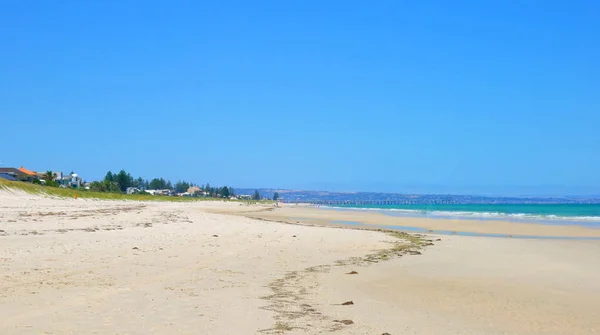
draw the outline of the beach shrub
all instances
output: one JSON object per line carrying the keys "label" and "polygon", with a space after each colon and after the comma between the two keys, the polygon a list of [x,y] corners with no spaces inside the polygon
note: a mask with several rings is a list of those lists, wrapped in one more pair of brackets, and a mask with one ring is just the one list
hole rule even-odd
{"label": "beach shrub", "polygon": [[56,181],[52,180],[46,180],[45,185],[45,186],[52,187],[59,187],[59,185]]}
{"label": "beach shrub", "polygon": [[103,180],[105,181],[95,181],[90,184],[90,190],[96,192],[120,193],[122,193],[118,183],[117,183],[113,181]]}

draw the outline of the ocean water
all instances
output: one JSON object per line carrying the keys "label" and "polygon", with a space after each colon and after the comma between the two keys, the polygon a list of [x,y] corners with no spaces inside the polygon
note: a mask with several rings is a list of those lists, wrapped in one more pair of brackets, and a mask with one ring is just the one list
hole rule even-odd
{"label": "ocean water", "polygon": [[536,222],[548,224],[575,224],[589,226],[600,227],[600,204],[451,204],[445,205],[340,205],[333,207],[339,209],[368,211],[379,211],[387,215],[416,217],[447,218],[479,220],[508,220],[513,221]]}

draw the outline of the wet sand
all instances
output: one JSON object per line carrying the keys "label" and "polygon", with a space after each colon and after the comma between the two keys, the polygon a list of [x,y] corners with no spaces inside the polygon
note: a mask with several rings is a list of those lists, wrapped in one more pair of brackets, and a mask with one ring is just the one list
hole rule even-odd
{"label": "wet sand", "polygon": [[[0,334],[313,334],[321,333],[364,334],[593,334],[600,331],[600,259],[600,241],[542,240],[453,236],[390,235],[383,232],[335,228],[333,221],[350,220],[347,213],[317,217],[316,210],[308,208],[274,208],[221,202],[163,203],[49,199],[18,193],[0,192],[0,294]],[[508,226],[500,225],[489,232],[504,232]],[[559,232],[534,230],[535,235]],[[584,232],[578,228],[569,232],[574,235]],[[332,225],[328,227],[312,227],[308,225]]]}
{"label": "wet sand", "polygon": [[[374,227],[406,226],[462,232],[475,232],[484,234],[531,235],[550,237],[550,239],[529,239],[444,235],[428,234],[436,245],[427,247],[422,255],[397,259],[362,268],[359,275],[348,277],[342,269],[336,269],[320,278],[324,294],[332,301],[340,300],[348,291],[359,301],[347,316],[357,324],[384,325],[394,333],[411,334],[592,334],[600,331],[600,298],[600,260],[597,256],[600,252],[600,239],[572,240],[551,237],[597,237],[599,232],[595,229],[577,226],[549,226],[516,222],[426,219],[387,216],[382,214],[288,206],[274,209],[266,208],[250,210],[238,214],[253,218],[319,226],[356,227],[363,229],[379,229]],[[359,222],[364,225],[341,225],[340,221]],[[375,328],[364,327],[363,331],[374,332]]]}
{"label": "wet sand", "polygon": [[[439,219],[392,216],[374,212],[329,209],[309,207],[297,207],[293,205],[284,205],[283,207],[272,210],[256,210],[256,213],[245,213],[249,217],[280,221],[300,222],[321,225],[346,226],[350,224],[363,224],[365,228],[372,226],[387,228],[404,227],[409,231],[415,228],[422,232],[435,231],[443,231],[449,233],[466,233],[500,235],[519,237],[520,236],[561,237],[577,237],[600,238],[600,229],[577,225],[548,225],[544,224],[495,220],[475,220]],[[345,225],[340,221],[346,221]]]}

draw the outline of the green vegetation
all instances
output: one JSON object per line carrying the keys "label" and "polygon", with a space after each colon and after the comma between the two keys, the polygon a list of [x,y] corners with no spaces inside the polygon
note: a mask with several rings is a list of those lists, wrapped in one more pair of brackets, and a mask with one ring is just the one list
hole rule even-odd
{"label": "green vegetation", "polygon": [[[47,171],[42,177],[44,183],[36,178],[33,183],[17,182],[12,182],[0,179],[0,188],[18,190],[24,191],[29,193],[62,197],[74,197],[104,199],[127,200],[142,200],[153,201],[157,200],[170,201],[188,201],[198,199],[203,193],[197,192],[194,196],[186,197],[177,197],[162,195],[152,195],[141,190],[135,194],[124,194],[129,187],[134,187],[140,190],[149,189],[166,190],[174,190],[178,193],[182,193],[187,192],[189,188],[196,185],[192,183],[184,181],[179,181],[173,186],[170,181],[160,178],[154,178],[150,182],[141,178],[134,179],[128,171],[122,170],[118,173],[114,173],[109,170],[105,176],[104,180],[91,182],[89,185],[89,190],[81,188],[59,187],[59,184],[54,180],[55,174],[51,171]],[[233,188],[225,186],[221,187],[211,187],[208,183],[203,187],[197,187],[207,193],[204,198],[208,200],[216,198],[228,198],[235,195]]]}
{"label": "green vegetation", "polygon": [[114,192],[114,187],[110,183],[115,183],[119,190],[124,193],[126,192],[127,188],[131,187],[144,188],[144,185],[141,185],[139,181],[144,179],[140,178],[134,179],[131,174],[125,171],[126,170],[122,170],[117,174],[115,174],[110,171],[108,171],[104,179],[104,187],[99,187],[102,185],[95,185],[97,189],[103,188],[107,190],[101,192]]}
{"label": "green vegetation", "polygon": [[253,200],[261,200],[261,196],[258,190],[255,190],[253,197]]}
{"label": "green vegetation", "polygon": [[182,193],[187,192],[190,187],[196,186],[207,192],[209,197],[222,198],[227,198],[234,195],[234,189],[230,187],[211,187],[209,183],[202,187],[191,182],[183,181],[177,181],[174,186],[170,181],[163,178],[154,178],[149,181],[140,177],[135,180],[129,172],[122,170],[116,174],[108,170],[103,182],[94,182],[89,188],[99,192],[120,192],[125,193],[129,187],[134,187],[143,190],[149,189],[156,190],[173,190],[177,193]]}
{"label": "green vegetation", "polygon": [[201,188],[206,192],[207,192],[210,197],[221,198],[228,198],[231,196],[235,196],[234,188],[225,186],[221,187],[213,187],[209,184],[208,183],[202,187]]}
{"label": "green vegetation", "polygon": [[[44,179],[44,183],[43,185],[51,187],[59,187],[59,185],[55,180],[55,175],[53,171],[49,170],[42,176],[43,181]],[[35,184],[42,184],[41,181],[40,181],[36,178],[34,181]]]}
{"label": "green vegetation", "polygon": [[52,187],[59,187],[59,185],[56,181],[52,180],[47,180],[45,184],[45,186]]}
{"label": "green vegetation", "polygon": [[49,170],[44,174],[43,179],[47,181],[46,182],[50,181],[54,181],[55,178],[54,175],[53,171]]}
{"label": "green vegetation", "polygon": [[98,192],[90,190],[75,189],[55,187],[47,187],[30,183],[9,181],[0,179],[0,189],[23,191],[31,194],[35,194],[45,196],[54,196],[66,198],[87,198],[109,200],[130,200],[153,201],[173,201],[177,202],[190,201],[197,201],[203,198],[182,197],[160,196],[153,196],[149,194],[130,195],[119,193]]}
{"label": "green vegetation", "polygon": [[121,193],[121,190],[118,184],[118,183],[105,180],[103,181],[95,181],[91,183],[90,184],[90,191],[97,192],[119,193]]}
{"label": "green vegetation", "polygon": [[[9,182],[0,178],[0,188],[8,188],[37,194],[64,197],[75,197],[105,199],[155,200],[182,201],[187,201],[195,199],[199,196],[210,198],[228,199],[235,195],[233,187],[211,187],[209,183],[203,187],[184,181],[179,181],[173,185],[170,181],[163,178],[155,178],[150,181],[140,178],[135,178],[125,170],[121,170],[117,173],[108,170],[103,180],[90,182],[86,188],[66,187],[62,186],[55,180],[56,174],[49,170],[42,175],[42,180],[35,178],[32,183],[18,182]],[[191,195],[187,197],[169,197],[174,193],[186,193],[191,187],[195,187]],[[159,192],[164,195],[154,195],[144,192],[148,189],[159,190],[170,190],[166,192]],[[129,188],[137,188],[133,194],[126,195]]]}
{"label": "green vegetation", "polygon": [[169,189],[172,187],[171,182],[166,180],[162,178],[153,178],[148,184],[148,189],[157,189],[155,190]]}
{"label": "green vegetation", "polygon": [[274,200],[272,201],[277,201],[279,198],[279,196],[278,192],[275,192],[272,199]]}
{"label": "green vegetation", "polygon": [[184,181],[177,181],[179,182],[175,183],[174,188],[177,193],[182,193],[187,192],[187,190],[193,185],[189,183]]}

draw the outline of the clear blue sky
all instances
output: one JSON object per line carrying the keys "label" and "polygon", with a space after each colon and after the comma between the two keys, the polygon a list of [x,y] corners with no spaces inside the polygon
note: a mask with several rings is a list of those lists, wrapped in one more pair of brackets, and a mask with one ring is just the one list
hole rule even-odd
{"label": "clear blue sky", "polygon": [[170,178],[246,187],[495,194],[600,194],[600,1],[493,1],[184,1],[102,1],[0,1],[0,160],[3,166],[23,166],[36,170],[75,170],[88,180],[102,177],[107,170],[126,169],[136,176]]}

